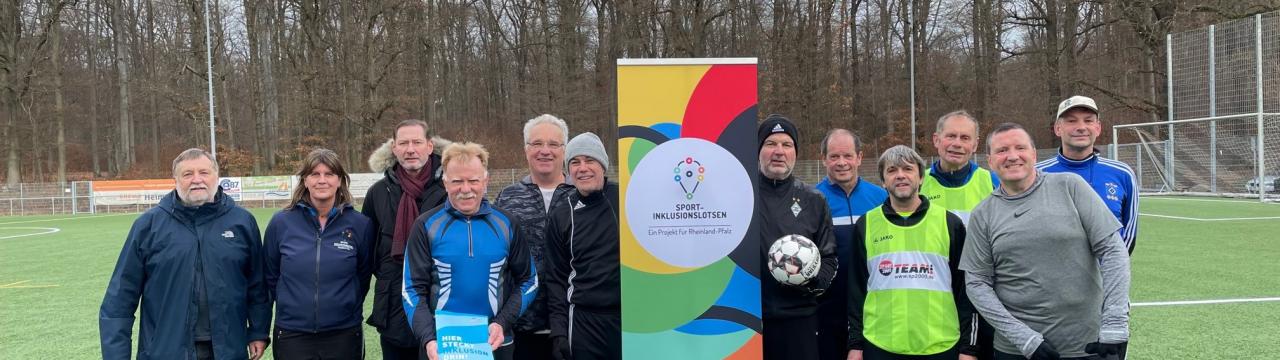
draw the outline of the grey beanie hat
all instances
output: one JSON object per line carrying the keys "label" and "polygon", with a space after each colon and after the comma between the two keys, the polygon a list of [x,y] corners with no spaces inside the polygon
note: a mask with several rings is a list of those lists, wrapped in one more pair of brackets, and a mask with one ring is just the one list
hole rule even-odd
{"label": "grey beanie hat", "polygon": [[566,145],[565,167],[567,170],[570,160],[580,155],[584,155],[595,159],[600,162],[606,173],[609,169],[609,158],[605,148],[598,136],[590,132],[584,132],[570,139]]}

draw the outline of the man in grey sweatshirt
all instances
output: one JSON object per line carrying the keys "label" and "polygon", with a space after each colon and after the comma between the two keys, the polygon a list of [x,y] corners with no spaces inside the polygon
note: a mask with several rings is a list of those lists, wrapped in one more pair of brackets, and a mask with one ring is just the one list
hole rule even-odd
{"label": "man in grey sweatshirt", "polygon": [[1091,354],[1104,358],[1118,354],[1121,345],[1128,341],[1129,257],[1118,232],[1121,226],[1089,186],[1077,175],[1065,173],[1044,173],[1035,169],[1035,148],[1028,133],[1019,125],[1007,123],[996,127],[988,137],[989,165],[1003,185],[972,211],[959,268],[966,272],[966,288],[973,305],[996,328],[995,359],[1056,359],[1091,358]]}

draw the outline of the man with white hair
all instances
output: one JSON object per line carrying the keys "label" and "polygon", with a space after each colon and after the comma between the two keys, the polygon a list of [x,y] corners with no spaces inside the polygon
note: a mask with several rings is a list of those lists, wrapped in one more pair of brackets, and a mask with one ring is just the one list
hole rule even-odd
{"label": "man with white hair", "polygon": [[[521,234],[528,246],[536,268],[540,270],[549,268],[544,253],[546,238],[546,219],[552,203],[562,202],[575,189],[567,183],[564,168],[565,146],[568,140],[568,126],[563,120],[552,115],[544,114],[527,121],[523,129],[524,151],[529,171],[528,175],[503,189],[497,196],[492,205],[512,214],[520,225]],[[515,359],[544,359],[551,356],[550,329],[546,304],[546,291],[539,290],[537,296],[515,324]]]}
{"label": "man with white hair", "polygon": [[[979,124],[976,118],[965,110],[957,110],[943,115],[938,118],[932,140],[938,159],[928,169],[922,183],[920,191],[933,205],[940,206],[958,215],[962,221],[967,222],[972,209],[989,196],[999,185],[999,179],[994,174],[978,165],[973,159],[980,143]],[[994,329],[978,315],[970,319],[975,322],[978,330],[976,335],[979,352],[978,359],[989,360],[994,356],[991,346],[994,340]]]}
{"label": "man with white hair", "polygon": [[512,359],[512,328],[518,316],[533,298],[536,291],[537,276],[530,262],[528,252],[517,223],[506,213],[489,205],[485,197],[488,181],[488,154],[481,145],[471,143],[456,143],[445,149],[442,159],[444,185],[448,196],[445,203],[421,215],[414,223],[405,252],[404,309],[419,344],[431,360],[440,358],[436,334],[435,311],[446,311],[481,316],[488,318],[488,343],[494,352],[494,359]]}
{"label": "man with white hair", "polygon": [[136,219],[124,243],[101,305],[99,316],[102,359],[130,359],[133,342],[132,334],[136,310],[141,316],[137,359],[258,359],[263,353],[269,339],[271,304],[265,283],[260,232],[255,218],[220,190],[217,163],[207,151],[193,148],[182,152],[172,163],[176,189]]}

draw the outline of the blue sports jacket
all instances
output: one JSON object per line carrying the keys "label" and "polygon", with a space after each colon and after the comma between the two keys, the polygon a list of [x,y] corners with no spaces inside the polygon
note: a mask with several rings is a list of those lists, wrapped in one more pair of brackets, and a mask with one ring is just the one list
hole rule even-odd
{"label": "blue sports jacket", "polygon": [[376,263],[373,253],[374,231],[368,219],[348,204],[332,208],[329,212],[324,229],[320,229],[316,210],[303,200],[292,207],[278,212],[273,216],[266,229],[264,250],[267,287],[276,305],[275,328],[285,330],[313,333],[359,326],[362,319],[363,302],[368,292],[370,278]]}
{"label": "blue sports jacket", "polygon": [[826,178],[820,181],[816,187],[824,196],[831,211],[832,220],[835,236],[839,267],[835,278],[823,296],[822,302],[825,307],[837,307],[842,310],[847,304],[848,273],[852,266],[864,266],[860,264],[854,264],[852,257],[853,251],[854,225],[860,217],[868,211],[884,203],[888,196],[888,192],[881,187],[866,181],[859,177],[853,191],[848,194],[837,184]]}
{"label": "blue sports jacket", "polygon": [[1099,196],[1122,225],[1120,234],[1128,251],[1131,255],[1135,247],[1136,234],[1138,227],[1138,195],[1134,173],[1128,165],[1122,162],[1100,157],[1096,151],[1083,160],[1074,160],[1064,157],[1059,149],[1059,154],[1053,158],[1039,162],[1035,167],[1045,172],[1064,172],[1077,174],[1085,180]]}
{"label": "blue sports jacket", "polygon": [[249,212],[236,206],[233,200],[219,189],[214,201],[199,207],[188,208],[181,205],[174,191],[165,196],[158,205],[145,212],[135,220],[125,241],[100,308],[99,321],[103,359],[130,359],[134,314],[141,304],[141,317],[137,359],[194,359],[193,335],[198,309],[193,300],[197,258],[203,263],[214,355],[219,359],[247,359],[246,345],[252,340],[268,340],[271,308],[263,277],[260,234],[256,221]]}
{"label": "blue sports jacket", "polygon": [[468,216],[456,211],[448,201],[418,217],[414,224],[407,243],[404,269],[403,304],[413,331],[421,346],[437,338],[433,312],[440,310],[485,316],[504,329],[506,345],[513,341],[512,333],[513,325],[536,295],[538,280],[532,259],[517,223],[506,213],[490,206],[487,200],[483,200],[476,214]]}

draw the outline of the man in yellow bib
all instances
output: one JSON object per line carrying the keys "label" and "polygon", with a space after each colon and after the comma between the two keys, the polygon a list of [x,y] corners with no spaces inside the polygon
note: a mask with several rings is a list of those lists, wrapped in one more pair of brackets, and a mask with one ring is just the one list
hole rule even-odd
{"label": "man in yellow bib", "polygon": [[979,125],[976,119],[964,110],[958,110],[942,116],[938,119],[932,141],[939,157],[927,171],[922,183],[920,193],[933,203],[941,206],[957,214],[967,223],[968,215],[977,204],[990,195],[999,184],[998,177],[978,165],[973,159],[979,140]]}
{"label": "man in yellow bib", "polygon": [[[979,143],[979,125],[976,119],[965,110],[958,110],[946,114],[938,118],[932,140],[938,158],[927,171],[921,186],[920,193],[933,204],[944,208],[958,215],[964,223],[968,225],[969,214],[980,202],[988,197],[999,185],[998,177],[994,174],[978,165],[973,159]],[[994,329],[979,316],[973,316],[974,323],[962,325],[965,330],[977,326],[977,342],[982,350],[977,356],[980,360],[991,360],[994,356],[992,346],[994,338]]]}
{"label": "man in yellow bib", "polygon": [[925,162],[915,151],[900,145],[883,152],[877,163],[881,179],[890,196],[884,204],[866,213],[854,226],[853,266],[849,278],[849,325],[848,360],[904,359],[973,360],[978,348],[975,342],[974,311],[965,293],[964,276],[957,268],[966,234],[960,217],[940,206],[931,206],[930,201],[919,194],[921,180],[925,175]]}

